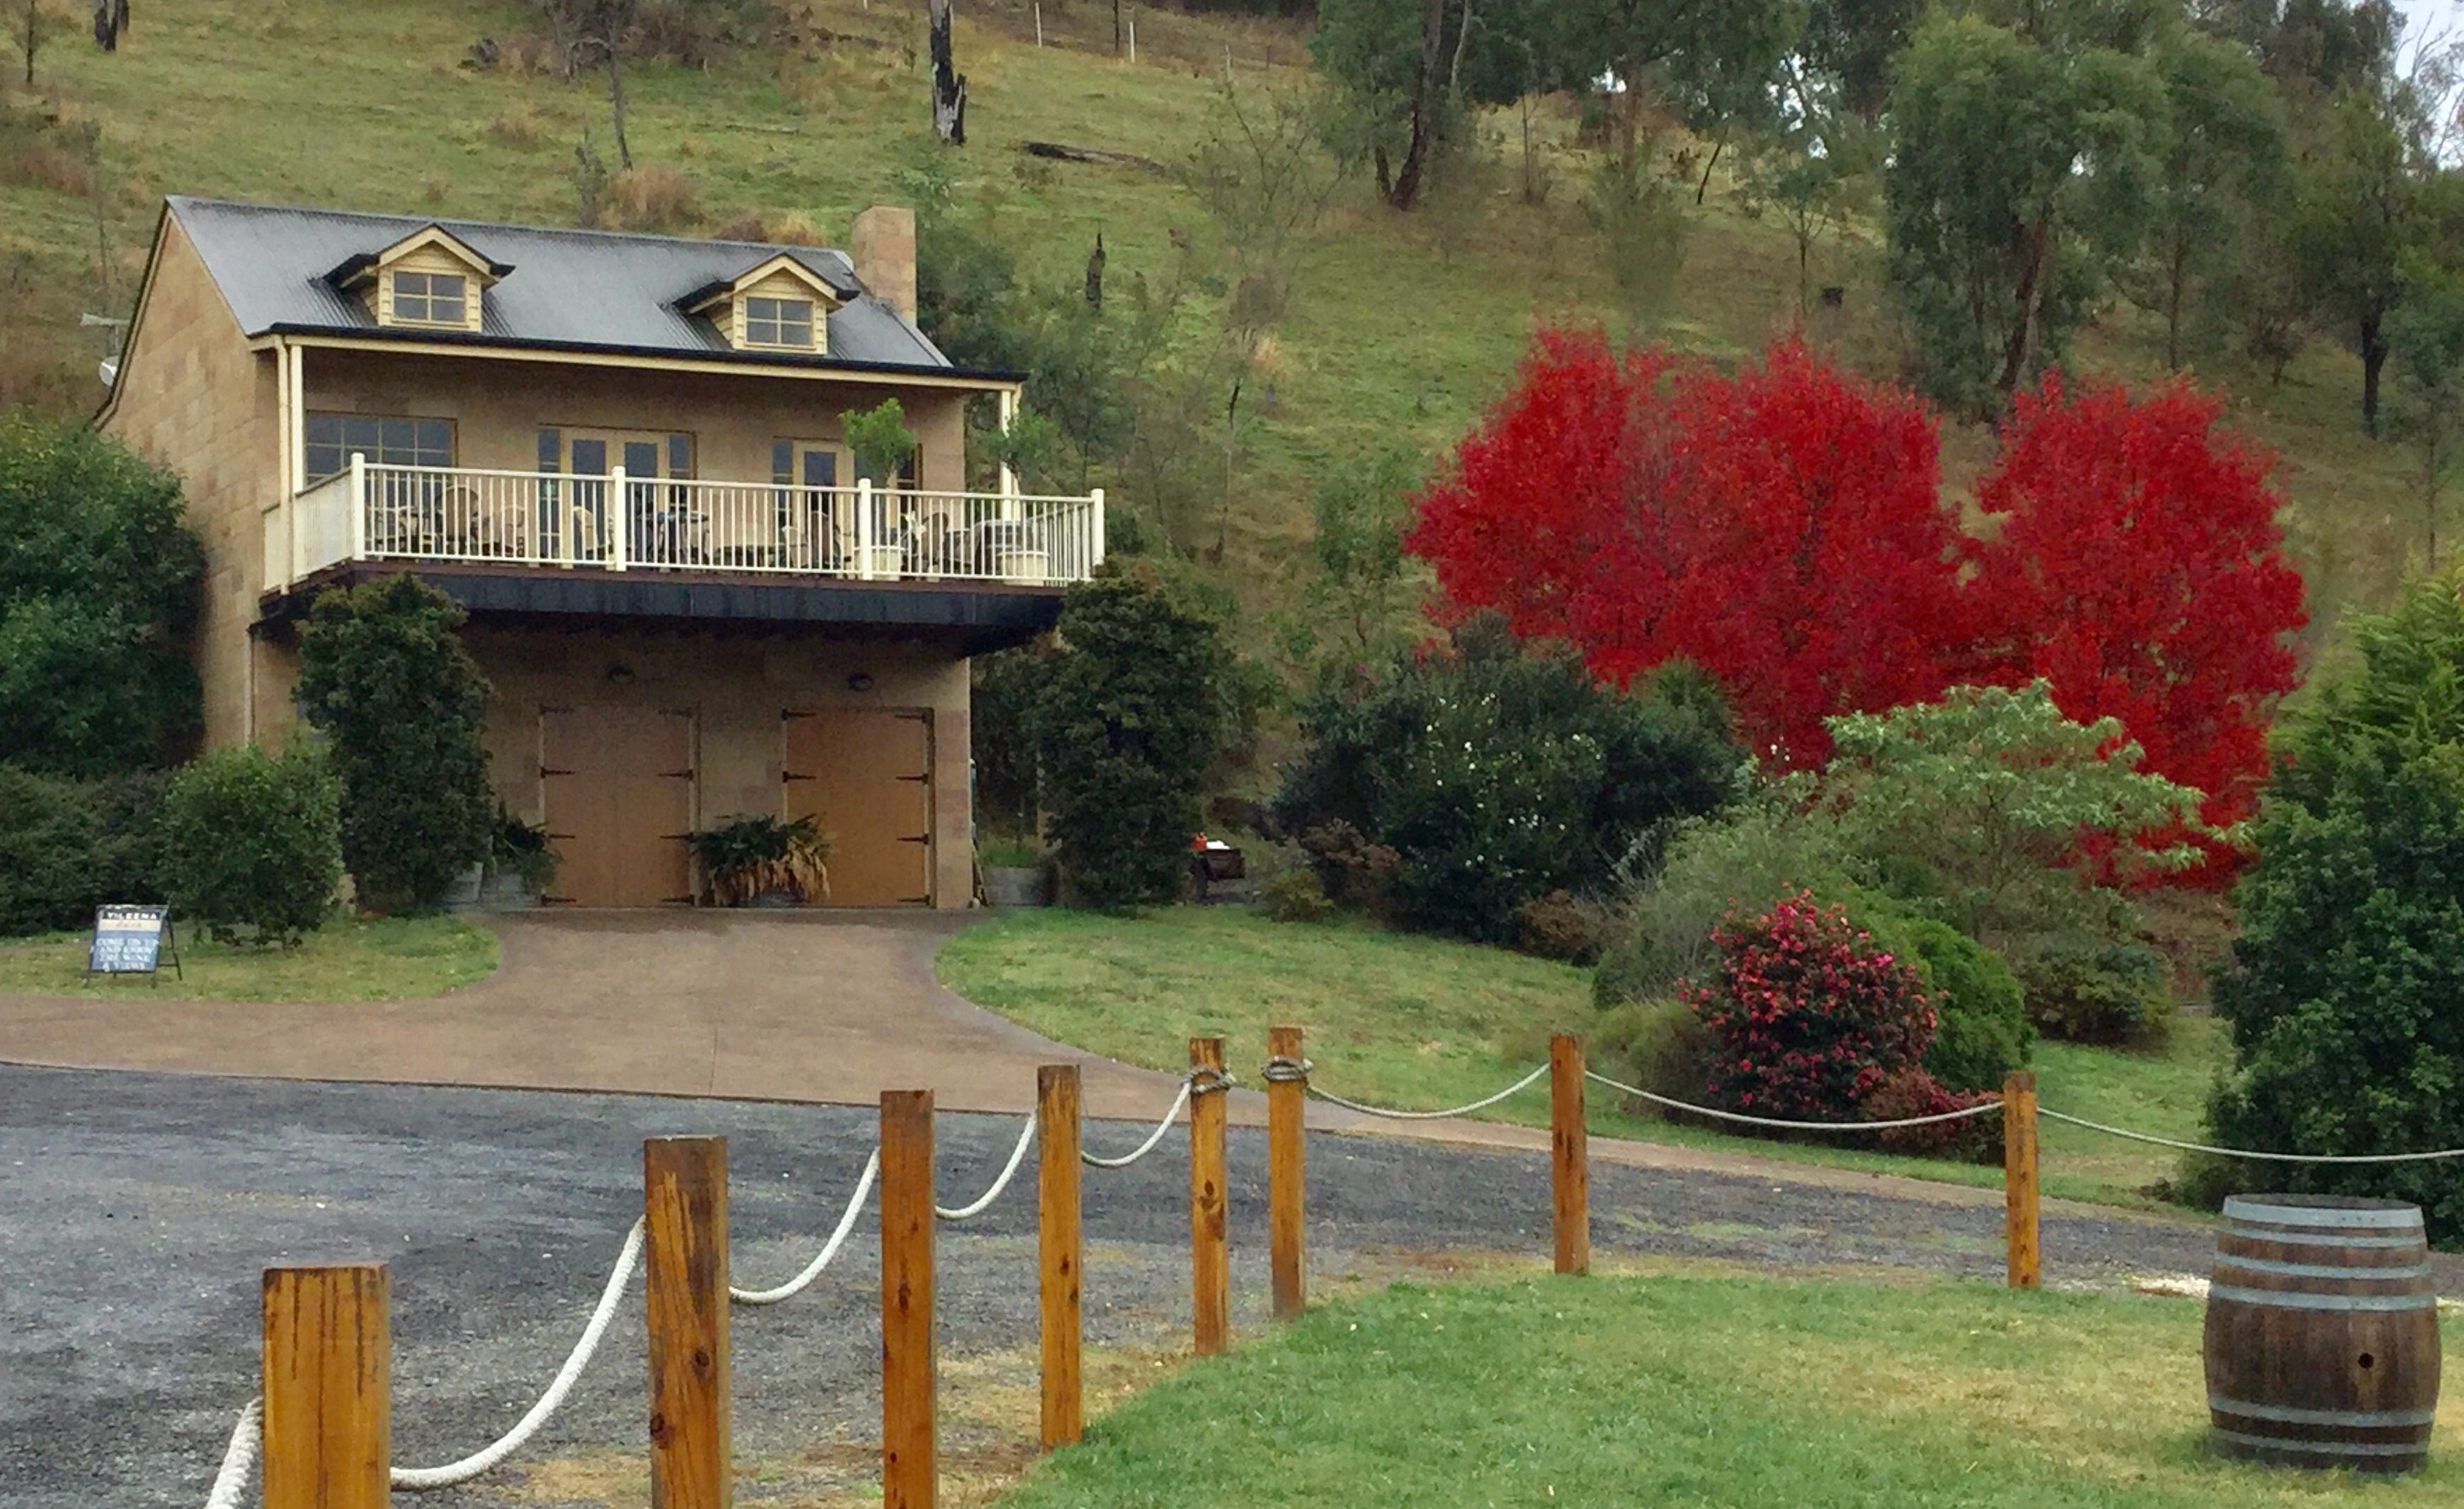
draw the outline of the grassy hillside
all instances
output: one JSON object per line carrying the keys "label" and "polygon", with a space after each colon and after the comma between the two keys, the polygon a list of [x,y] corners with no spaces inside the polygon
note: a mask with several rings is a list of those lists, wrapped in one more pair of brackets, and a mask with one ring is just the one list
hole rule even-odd
{"label": "grassy hillside", "polygon": [[[8,86],[0,136],[0,390],[75,411],[99,398],[90,374],[108,342],[76,317],[126,310],[159,195],[170,191],[569,224],[576,208],[572,149],[587,124],[610,158],[604,82],[463,62],[475,38],[514,39],[531,23],[523,7],[474,0],[308,0],[275,8],[231,0],[159,0],[120,53],[104,55],[65,24],[38,59],[36,91]],[[802,41],[720,55],[705,69],[646,63],[627,72],[634,156],[682,175],[695,201],[685,229],[795,215],[837,238],[856,209],[946,177],[958,207],[1020,248],[1038,277],[1074,281],[1100,229],[1116,288],[1135,273],[1163,279],[1185,243],[1199,291],[1182,310],[1175,348],[1193,357],[1219,339],[1222,263],[1203,209],[1171,179],[1134,168],[1044,164],[1017,150],[1023,139],[1052,139],[1177,163],[1205,135],[1227,70],[1246,86],[1304,82],[1300,36],[1266,26],[1143,12],[1136,64],[1109,56],[1109,8],[1047,0],[1048,47],[1035,47],[1026,4],[970,0],[957,43],[971,87],[970,145],[936,155],[925,141],[921,0],[799,0]],[[1249,397],[1231,475],[1227,567],[1253,606],[1287,601],[1313,481],[1327,462],[1403,441],[1439,453],[1506,384],[1535,320],[1617,317],[1579,202],[1586,166],[1561,107],[1537,121],[1551,193],[1535,207],[1517,194],[1508,119],[1489,122],[1498,164],[1442,186],[1423,214],[1394,216],[1353,184],[1302,240],[1292,301]],[[2296,363],[2280,390],[2231,364],[2209,376],[2233,387],[2235,421],[2284,453],[2290,528],[2323,609],[2381,599],[2400,572],[2410,519],[2403,452],[2362,438],[2355,422],[2355,363],[2322,340]],[[1793,248],[1782,229],[1754,220],[1715,179],[1664,334],[1722,357],[1749,350],[1788,325],[1795,308]],[[1898,361],[1869,237],[1817,249],[1817,278],[1848,291],[1809,334],[1860,366],[1889,372]],[[2135,379],[2153,375],[2152,345],[2137,317],[2120,314],[2083,344],[2084,364]],[[1954,485],[1973,474],[1990,443],[1974,430],[1949,437]],[[99,173],[82,157],[77,132],[100,127]],[[1111,479],[1134,506],[1135,478]]]}

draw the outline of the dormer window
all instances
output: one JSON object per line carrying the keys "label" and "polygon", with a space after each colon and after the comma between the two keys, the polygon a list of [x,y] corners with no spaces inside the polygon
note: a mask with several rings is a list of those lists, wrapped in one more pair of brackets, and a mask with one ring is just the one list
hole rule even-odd
{"label": "dormer window", "polygon": [[814,303],[811,299],[763,296],[749,296],[744,299],[744,342],[748,345],[810,351],[814,346]]}
{"label": "dormer window", "polygon": [[359,298],[378,325],[478,333],[483,329],[482,301],[485,292],[515,271],[511,265],[491,259],[439,225],[430,225],[378,251],[359,252],[326,274],[327,283]]}
{"label": "dormer window", "polygon": [[392,313],[398,322],[464,327],[467,322],[467,277],[458,273],[399,271],[392,273]]}

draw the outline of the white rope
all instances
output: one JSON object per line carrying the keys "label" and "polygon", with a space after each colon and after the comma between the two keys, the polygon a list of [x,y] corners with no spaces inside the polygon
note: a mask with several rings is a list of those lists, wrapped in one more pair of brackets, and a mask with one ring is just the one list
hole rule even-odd
{"label": "white rope", "polygon": [[880,1153],[877,1146],[869,1155],[856,1189],[837,1225],[815,1258],[804,1269],[781,1286],[765,1290],[750,1290],[730,1286],[729,1296],[735,1303],[757,1306],[774,1304],[794,1297],[817,1279],[838,1253],[854,1227],[862,1208],[879,1173]]}
{"label": "white rope", "polygon": [[1831,1123],[1774,1119],[1723,1110],[1675,1100],[1618,1082],[1594,1071],[1585,1070],[1588,1078],[1623,1093],[1667,1107],[1734,1123],[1784,1129],[1831,1132],[1847,1131],[1877,1131],[1934,1125],[1979,1116],[2001,1109],[2002,1103],[1999,1097],[1970,1107],[1925,1116],[1883,1121]]}
{"label": "white rope", "polygon": [[1082,1148],[1080,1155],[1083,1162],[1091,1166],[1107,1169],[1119,1169],[1131,1166],[1151,1152],[1159,1145],[1189,1101],[1193,1090],[1192,1081],[1184,1078],[1175,1100],[1161,1121],[1140,1146],[1127,1155],[1115,1158],[1096,1155]]}
{"label": "white rope", "polygon": [[945,1220],[965,1220],[980,1214],[991,1206],[1006,1188],[1022,1164],[1035,1133],[1036,1118],[1031,1114],[1026,1121],[1005,1167],[990,1188],[973,1203],[955,1209],[935,1206],[936,1215]]}
{"label": "white rope", "polygon": [[205,1509],[238,1509],[261,1446],[263,1399],[259,1396],[252,1399],[239,1414],[225,1454],[209,1491]]}
{"label": "white rope", "polygon": [[400,1491],[421,1491],[453,1486],[470,1480],[494,1468],[528,1441],[559,1408],[600,1345],[640,1258],[645,1236],[645,1221],[635,1220],[598,1303],[575,1347],[540,1399],[504,1436],[473,1455],[448,1465],[428,1469],[392,1468],[391,1486]]}
{"label": "white rope", "polygon": [[2228,1148],[2167,1138],[2101,1124],[2039,1106],[2039,1116],[2130,1140],[2175,1149],[2234,1158],[2298,1164],[2331,1165],[2367,1165],[2464,1158],[2464,1148],[2416,1153],[2351,1155],[2312,1155]]}
{"label": "white rope", "polygon": [[1438,1120],[1463,1115],[1498,1104],[1549,1074],[1551,1065],[1544,1063],[1521,1080],[1491,1096],[1463,1105],[1446,1109],[1415,1111],[1381,1108],[1347,1099],[1322,1089],[1311,1083],[1308,1087],[1309,1093],[1342,1107],[1372,1116],[1398,1120]]}

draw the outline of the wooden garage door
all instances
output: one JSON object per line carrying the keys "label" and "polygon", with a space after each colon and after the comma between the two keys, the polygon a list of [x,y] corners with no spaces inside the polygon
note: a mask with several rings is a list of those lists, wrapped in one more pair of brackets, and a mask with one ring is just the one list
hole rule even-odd
{"label": "wooden garage door", "polygon": [[931,724],[926,711],[789,711],[784,715],[786,815],[792,819],[813,814],[835,843],[828,863],[832,905],[858,907],[930,905],[932,897]]}
{"label": "wooden garage door", "polygon": [[541,708],[542,775],[546,823],[560,861],[554,888],[559,898],[586,906],[638,907],[686,900],[690,895],[687,837],[692,825],[693,719],[690,711],[600,705]]}

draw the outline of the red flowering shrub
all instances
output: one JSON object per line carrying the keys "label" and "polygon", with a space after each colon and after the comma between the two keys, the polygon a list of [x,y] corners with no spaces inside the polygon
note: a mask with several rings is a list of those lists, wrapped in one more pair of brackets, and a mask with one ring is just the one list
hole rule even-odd
{"label": "red flowering shrub", "polygon": [[[1996,1116],[1985,1114],[1954,1121],[1870,1133],[1877,1147],[1886,1151],[1927,1156],[1948,1156],[1972,1161],[1998,1161],[2001,1150],[2002,1121]],[[1865,1120],[1881,1122],[1934,1116],[1991,1102],[1998,1098],[1991,1092],[1951,1092],[1922,1066],[1900,1071],[1883,1079],[1865,1098],[1860,1108]]]}
{"label": "red flowering shrub", "polygon": [[1778,1118],[1842,1122],[1862,1119],[1864,1103],[1887,1082],[1919,1067],[1936,1028],[1936,1009],[1913,962],[1896,957],[1848,920],[1845,910],[1800,891],[1753,917],[1729,916],[1712,933],[1721,959],[1708,984],[1686,986],[1685,998],[1708,1028],[1714,1045],[1709,1093],[1719,1106]]}

